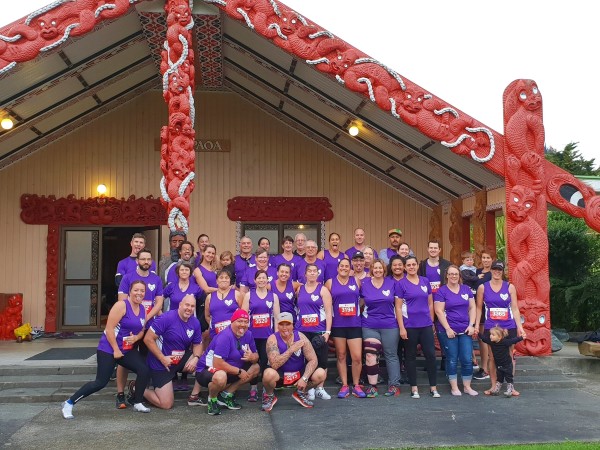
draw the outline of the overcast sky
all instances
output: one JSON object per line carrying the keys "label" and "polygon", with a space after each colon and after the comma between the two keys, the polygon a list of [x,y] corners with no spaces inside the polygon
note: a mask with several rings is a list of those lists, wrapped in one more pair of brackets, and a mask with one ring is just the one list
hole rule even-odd
{"label": "overcast sky", "polygon": [[[444,1],[440,0],[285,0],[285,4],[396,71],[437,96],[503,134],[502,94],[508,84],[518,78],[529,78],[537,82],[544,99],[544,118],[547,145],[561,150],[570,142],[579,142],[578,148],[585,157],[600,159],[596,105],[600,105],[600,88],[596,87],[600,73],[598,57],[600,2],[584,0],[505,0],[501,1],[463,0]],[[51,2],[47,0],[21,0],[4,6],[0,22],[9,23]]]}

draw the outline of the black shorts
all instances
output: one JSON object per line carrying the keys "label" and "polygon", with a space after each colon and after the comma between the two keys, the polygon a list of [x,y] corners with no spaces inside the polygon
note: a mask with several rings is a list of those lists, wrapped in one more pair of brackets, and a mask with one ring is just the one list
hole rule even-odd
{"label": "black shorts", "polygon": [[362,339],[362,327],[337,327],[331,329],[331,337],[335,338],[356,339]]}
{"label": "black shorts", "polygon": [[152,370],[151,375],[152,383],[155,388],[160,388],[164,386],[168,383],[175,378],[178,372],[182,372],[185,365],[192,354],[192,350],[187,350],[181,359],[179,363],[175,366],[170,366],[170,370]]}
{"label": "black shorts", "polygon": [[[198,383],[203,387],[208,388],[210,382],[212,382],[212,379],[216,371],[212,371],[208,368],[204,368],[201,372],[196,372],[195,378]],[[227,385],[231,384],[238,381],[239,379],[238,375],[227,374]],[[245,363],[242,369],[247,371],[251,367],[252,363]]]}

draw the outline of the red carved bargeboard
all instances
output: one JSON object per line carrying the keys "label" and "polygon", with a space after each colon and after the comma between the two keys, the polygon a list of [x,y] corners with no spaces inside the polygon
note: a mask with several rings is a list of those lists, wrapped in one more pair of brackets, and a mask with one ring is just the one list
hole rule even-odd
{"label": "red carved bargeboard", "polygon": [[149,196],[145,198],[136,198],[132,195],[127,199],[117,199],[113,197],[77,198],[73,195],[58,199],[54,196],[40,196],[32,194],[22,194],[21,199],[21,219],[28,224],[48,224],[47,245],[46,307],[45,331],[50,332],[56,331],[56,321],[59,279],[59,249],[60,225],[109,225],[158,226],[164,225],[166,218],[166,212],[159,200]]}
{"label": "red carved bargeboard", "polygon": [[324,197],[235,197],[227,201],[227,217],[233,221],[265,222],[282,221],[330,221],[333,217],[333,212],[328,198]]}

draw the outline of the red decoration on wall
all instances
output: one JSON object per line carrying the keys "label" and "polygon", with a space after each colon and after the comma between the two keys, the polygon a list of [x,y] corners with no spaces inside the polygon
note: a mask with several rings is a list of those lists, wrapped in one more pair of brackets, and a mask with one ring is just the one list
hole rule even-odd
{"label": "red decoration on wall", "polygon": [[194,52],[192,48],[192,40],[194,23],[189,0],[168,0],[165,5],[167,16],[167,29],[160,69],[163,79],[163,96],[168,106],[169,117],[167,126],[161,128],[161,160],[160,165],[163,176],[160,184],[161,194],[161,201],[168,211],[168,225],[171,231],[182,230],[187,233],[190,207],[189,198],[194,188],[194,174],[195,153],[194,148],[195,134],[194,125],[195,113],[193,93],[195,86]]}
{"label": "red decoration on wall", "polygon": [[21,199],[21,219],[28,224],[93,225],[163,225],[166,220],[166,212],[160,201],[150,196],[143,198],[137,198],[130,196],[127,200],[110,197],[77,198],[72,194],[64,198],[57,198],[53,196],[40,196],[33,194],[22,194]]}
{"label": "red decoration on wall", "polygon": [[14,329],[18,327],[22,324],[22,313],[23,299],[22,294],[12,294],[7,296],[7,302],[3,309],[0,310],[0,340],[15,340]]}
{"label": "red decoration on wall", "polygon": [[233,221],[266,222],[295,221],[329,221],[333,219],[333,214],[329,200],[325,197],[235,197],[227,201],[227,217]]}
{"label": "red decoration on wall", "polygon": [[44,330],[47,332],[55,332],[57,324],[57,316],[59,292],[59,225],[48,225],[47,242],[47,260],[46,264],[47,268],[46,281],[46,309]]}

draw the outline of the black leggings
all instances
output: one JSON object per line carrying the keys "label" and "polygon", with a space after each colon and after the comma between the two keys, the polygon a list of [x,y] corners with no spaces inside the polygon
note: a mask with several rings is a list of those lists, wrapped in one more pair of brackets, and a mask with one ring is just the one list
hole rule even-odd
{"label": "black leggings", "polygon": [[436,366],[434,336],[431,325],[426,327],[412,328],[406,328],[408,338],[405,342],[405,354],[406,360],[405,364],[410,386],[417,386],[416,358],[417,352],[417,345],[420,344],[426,361],[426,368],[430,386],[437,386],[436,377],[437,377]]}
{"label": "black leggings", "polygon": [[[326,370],[328,363],[328,356],[329,350],[328,343],[323,342],[322,346],[318,349],[313,345],[316,354],[318,359],[318,367]],[[313,339],[317,336],[322,338],[322,333],[307,332],[303,332],[307,339],[313,344]]]}
{"label": "black leggings", "polygon": [[97,371],[95,380],[89,382],[83,386],[74,394],[69,399],[73,404],[90,395],[103,389],[108,383],[116,363],[137,374],[135,385],[135,403],[142,403],[144,392],[150,379],[150,371],[143,356],[136,350],[127,351],[121,359],[115,359],[113,355],[97,349]]}
{"label": "black leggings", "polygon": [[[255,343],[259,357],[260,374],[264,373],[264,371],[268,366],[268,358],[266,350],[267,339],[265,337],[264,339],[260,338],[255,338]],[[251,380],[250,384],[255,386],[258,382],[258,376]]]}

